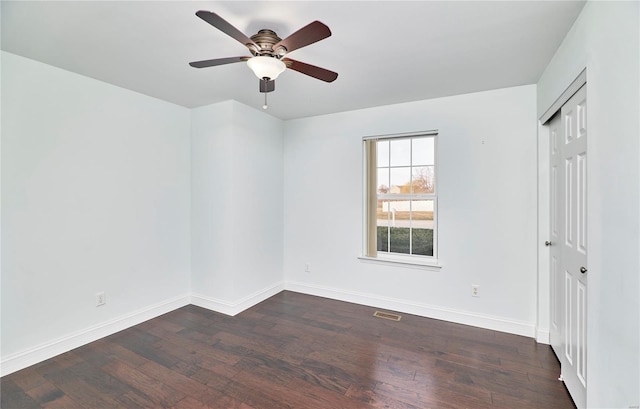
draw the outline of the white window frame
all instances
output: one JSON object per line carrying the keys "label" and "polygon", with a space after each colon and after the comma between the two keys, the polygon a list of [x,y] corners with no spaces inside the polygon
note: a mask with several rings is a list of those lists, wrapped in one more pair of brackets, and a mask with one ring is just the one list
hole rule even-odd
{"label": "white window frame", "polygon": [[[438,130],[386,135],[368,136],[363,138],[363,251],[359,259],[366,262],[383,263],[389,263],[401,266],[419,268],[438,269],[442,267],[438,257],[438,186],[438,157],[437,153],[438,139]],[[434,183],[435,187],[433,193],[410,194],[377,194],[377,156],[375,150],[371,150],[372,142],[396,139],[409,139],[423,136],[434,137]],[[377,199],[420,199],[433,200],[434,208],[433,223],[433,256],[384,252],[378,252],[375,241],[376,233],[371,233],[373,229],[377,229],[375,210],[369,210],[377,208]]]}

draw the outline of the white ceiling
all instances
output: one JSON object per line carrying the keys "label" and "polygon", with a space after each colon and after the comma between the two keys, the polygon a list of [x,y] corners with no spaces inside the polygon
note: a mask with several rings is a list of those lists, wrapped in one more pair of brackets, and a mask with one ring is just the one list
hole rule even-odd
{"label": "white ceiling", "polygon": [[215,58],[249,55],[245,47],[194,15],[197,10],[212,10],[249,36],[264,28],[274,29],[282,39],[315,19],[329,25],[333,36],[291,53],[288,57],[339,72],[336,82],[326,83],[289,70],[276,79],[276,91],[269,94],[269,114],[284,119],[288,119],[445,96],[536,83],[544,69],[584,5],[584,1],[475,1],[465,2],[443,1],[288,1],[99,1],[3,1],[1,5],[1,37],[3,50],[190,108],[232,99],[260,109],[264,96],[258,92],[258,80],[244,63],[200,69],[191,68],[187,62]]}

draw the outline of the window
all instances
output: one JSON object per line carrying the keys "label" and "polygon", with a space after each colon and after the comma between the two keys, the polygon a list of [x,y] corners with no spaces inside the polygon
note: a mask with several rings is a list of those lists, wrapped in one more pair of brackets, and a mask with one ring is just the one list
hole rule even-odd
{"label": "window", "polygon": [[365,176],[365,258],[371,258],[415,264],[437,264],[437,233],[436,132],[364,138]]}

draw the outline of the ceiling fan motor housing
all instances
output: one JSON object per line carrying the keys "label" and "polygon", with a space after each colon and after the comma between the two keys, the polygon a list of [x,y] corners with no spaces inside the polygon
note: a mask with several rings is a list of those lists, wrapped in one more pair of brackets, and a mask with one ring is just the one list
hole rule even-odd
{"label": "ceiling fan motor housing", "polygon": [[252,44],[246,44],[254,56],[269,56],[279,58],[285,55],[287,51],[284,46],[280,46],[274,51],[273,46],[282,40],[274,31],[267,29],[260,29],[256,35],[251,36],[251,40],[260,48],[258,49]]}

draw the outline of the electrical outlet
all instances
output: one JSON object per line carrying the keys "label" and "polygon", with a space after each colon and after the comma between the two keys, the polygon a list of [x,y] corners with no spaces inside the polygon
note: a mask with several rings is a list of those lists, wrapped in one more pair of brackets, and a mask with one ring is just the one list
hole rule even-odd
{"label": "electrical outlet", "polygon": [[310,273],[311,271],[311,263],[307,262],[305,266],[305,272]]}
{"label": "electrical outlet", "polygon": [[96,307],[101,306],[106,304],[106,297],[104,292],[98,292],[100,293],[96,293]]}
{"label": "electrical outlet", "polygon": [[479,297],[479,285],[476,285],[472,284],[472,297]]}

